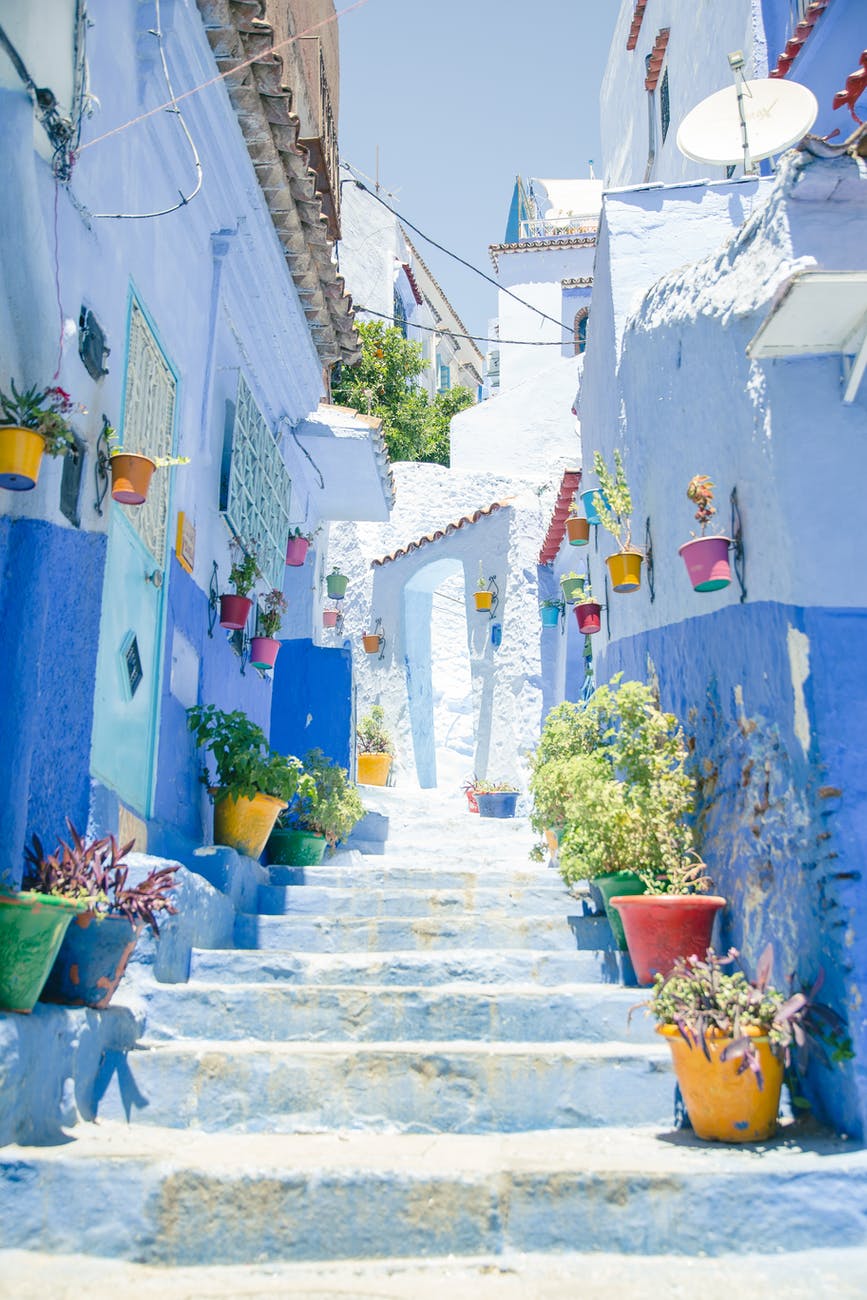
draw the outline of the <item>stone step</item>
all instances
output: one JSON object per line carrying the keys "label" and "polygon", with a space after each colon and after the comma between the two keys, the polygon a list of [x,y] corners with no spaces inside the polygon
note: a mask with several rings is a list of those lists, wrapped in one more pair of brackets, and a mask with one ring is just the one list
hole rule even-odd
{"label": "stone step", "polygon": [[334,1129],[368,1129],[382,1132],[483,1133],[670,1121],[674,1088],[668,1048],[664,1044],[412,1042],[364,1043],[268,1043],[202,1040],[143,1044],[126,1054],[107,1053],[96,1086],[98,1118],[221,1131],[307,1132]]}
{"label": "stone step", "polygon": [[260,914],[273,916],[300,915],[353,918],[382,917],[388,918],[483,914],[490,912],[560,916],[582,910],[582,904],[562,888],[547,886],[453,889],[396,888],[371,886],[364,882],[357,882],[352,888],[306,885],[261,885],[258,890],[257,906]]}
{"label": "stone step", "polygon": [[273,983],[156,985],[147,996],[146,1034],[150,1039],[245,1038],[267,1041],[445,1041],[457,1038],[491,1042],[627,1041],[656,1042],[652,1021],[643,1014],[628,1015],[637,1000],[636,990],[592,985],[551,986],[454,984],[435,988],[333,985],[298,986]]}
{"label": "stone step", "polygon": [[239,915],[235,921],[234,940],[237,948],[282,949],[317,952],[380,951],[443,948],[534,948],[611,950],[614,942],[610,927],[604,916],[567,915],[547,916],[500,911],[476,915],[462,914],[431,918],[380,917],[374,918]]}
{"label": "stone step", "polygon": [[[690,1135],[638,1128],[533,1132],[486,1137],[453,1135],[219,1135],[103,1123],[77,1126],[72,1140],[50,1147],[5,1147],[0,1152],[0,1212],[4,1246],[171,1266],[276,1264],[289,1261],[436,1258],[447,1268],[463,1256],[535,1252],[553,1257],[576,1249],[632,1257],[665,1254],[725,1256],[736,1246],[739,1258],[729,1268],[718,1265],[717,1279],[731,1290],[738,1275],[754,1279],[744,1254],[776,1250],[771,1294],[806,1296],[849,1295],[834,1289],[835,1263],[841,1252],[866,1245],[867,1152],[835,1139],[785,1136],[756,1150],[697,1143]],[[786,1253],[829,1245],[828,1270],[817,1290],[790,1292],[778,1279],[792,1276]],[[381,1291],[349,1280],[342,1296],[443,1295],[442,1289]],[[665,1295],[684,1295],[694,1260],[684,1260]],[[617,1294],[617,1288],[586,1292],[578,1272],[560,1296]],[[231,1294],[252,1295],[252,1279],[245,1275]],[[222,1294],[194,1282],[184,1296]],[[281,1292],[293,1295],[331,1295],[317,1287]],[[99,1205],[123,1206],[122,1215],[95,1212]],[[508,1297],[549,1295],[531,1287]],[[48,1289],[39,1294],[82,1294]],[[157,1278],[152,1295],[164,1294]],[[476,1296],[473,1288],[452,1293]]]}
{"label": "stone step", "polygon": [[[432,986],[462,982],[477,984],[530,983],[543,986],[579,982],[635,985],[634,974],[628,956],[615,950],[576,949],[561,952],[546,950],[468,950],[456,949],[437,951],[415,950],[380,952],[312,953],[278,949],[260,950],[193,949],[190,978],[219,984],[273,982],[297,984],[358,984]],[[634,986],[629,996],[638,999]]]}
{"label": "stone step", "polygon": [[270,882],[276,885],[306,885],[354,888],[380,887],[446,889],[460,889],[547,886],[565,891],[565,886],[556,870],[530,863],[513,869],[481,865],[477,867],[437,865],[426,866],[416,865],[410,858],[392,863],[379,858],[365,860],[361,868],[340,865],[337,858],[332,864],[327,860],[318,866],[269,866]]}

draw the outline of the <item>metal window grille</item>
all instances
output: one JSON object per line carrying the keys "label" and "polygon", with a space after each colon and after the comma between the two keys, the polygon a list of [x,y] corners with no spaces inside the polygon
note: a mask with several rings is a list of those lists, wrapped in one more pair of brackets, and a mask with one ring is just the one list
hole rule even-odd
{"label": "metal window grille", "polygon": [[394,324],[400,331],[405,338],[407,335],[407,313],[402,299],[399,293],[395,289],[393,297],[393,312]]}
{"label": "metal window grille", "polygon": [[246,541],[255,541],[261,572],[270,587],[282,589],[290,517],[291,481],[273,434],[257,405],[244,378],[240,375],[232,437],[231,463],[225,515],[233,532]]}
{"label": "metal window grille", "polygon": [[[173,450],[176,391],[176,379],[166,360],[139,304],[134,300],[131,308],[125,389],[122,440],[123,449],[155,458],[171,455]],[[120,506],[159,566],[164,566],[165,558],[170,474],[164,470],[154,474],[145,504],[136,507]]]}
{"label": "metal window grille", "polygon": [[667,67],[661,81],[660,90],[661,137],[664,144],[669,128],[670,122],[669,74]]}

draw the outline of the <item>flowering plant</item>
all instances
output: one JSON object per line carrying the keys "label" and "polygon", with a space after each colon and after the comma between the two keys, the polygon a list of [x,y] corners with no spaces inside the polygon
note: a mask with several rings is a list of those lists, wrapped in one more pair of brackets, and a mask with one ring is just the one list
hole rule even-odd
{"label": "flowering plant", "polygon": [[696,475],[690,481],[687,488],[687,498],[697,506],[694,518],[701,524],[701,536],[705,535],[706,529],[713,515],[717,513],[716,508],[712,504],[714,494],[713,490],[714,484],[707,475]]}
{"label": "flowering plant", "polygon": [[56,456],[74,453],[76,449],[75,439],[68,418],[74,412],[86,413],[85,408],[74,403],[68,393],[60,387],[55,386],[42,389],[35,385],[23,392],[17,389],[14,380],[10,380],[10,394],[0,391],[0,409],[3,415],[0,423],[29,429],[39,434],[45,442],[45,450],[49,455]]}
{"label": "flowering plant", "polygon": [[230,541],[230,552],[231,564],[229,574],[229,580],[238,596],[247,596],[257,582],[262,576],[258,561],[257,548],[255,540],[245,540],[235,534]]}
{"label": "flowering plant", "polygon": [[266,594],[261,603],[259,615],[259,626],[263,636],[271,638],[275,637],[281,626],[282,618],[288,607],[287,599],[279,589],[273,588]]}

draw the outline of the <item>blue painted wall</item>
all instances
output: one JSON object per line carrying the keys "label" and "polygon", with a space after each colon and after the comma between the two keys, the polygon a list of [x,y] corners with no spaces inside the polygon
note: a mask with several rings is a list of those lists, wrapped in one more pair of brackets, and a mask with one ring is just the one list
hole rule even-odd
{"label": "blue painted wall", "polygon": [[350,650],[345,648],[329,649],[317,647],[309,640],[300,639],[283,642],[276,664],[271,705],[271,741],[274,748],[284,754],[302,755],[313,748],[321,748],[329,757],[347,770],[351,770],[352,746],[352,663]]}

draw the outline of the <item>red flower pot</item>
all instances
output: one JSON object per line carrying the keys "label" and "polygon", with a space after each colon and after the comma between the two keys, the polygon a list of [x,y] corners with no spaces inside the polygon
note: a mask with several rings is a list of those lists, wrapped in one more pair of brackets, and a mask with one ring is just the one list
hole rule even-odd
{"label": "red flower pot", "polygon": [[333,610],[325,609],[322,614],[323,624],[324,628],[336,628],[340,614],[338,610]]}
{"label": "red flower pot", "polygon": [[286,560],[286,565],[297,567],[304,565],[309,544],[307,537],[294,537],[289,539],[287,543]]}
{"label": "red flower pot", "polygon": [[591,635],[599,632],[601,627],[600,612],[602,607],[594,601],[574,606],[574,610],[579,629],[582,634]]}
{"label": "red flower pot", "polygon": [[468,803],[469,812],[474,813],[479,813],[479,807],[474,793],[472,789],[467,789],[465,792]]}
{"label": "red flower pot", "polygon": [[656,972],[668,974],[678,956],[704,955],[710,946],[714,919],[726,901],[723,897],[710,895],[616,895],[608,902],[619,913],[624,929],[629,953],[639,985],[651,985]]}
{"label": "red flower pot", "polygon": [[245,625],[253,602],[249,597],[233,594],[226,594],[220,596],[220,627],[236,630],[242,629]]}
{"label": "red flower pot", "polygon": [[698,592],[708,592],[722,589],[731,583],[731,572],[728,555],[730,543],[730,539],[726,537],[699,537],[691,540],[680,546],[678,553],[683,557],[694,590]]}
{"label": "red flower pot", "polygon": [[278,639],[267,637],[252,637],[251,642],[250,661],[252,666],[260,668],[273,668],[281,644]]}

